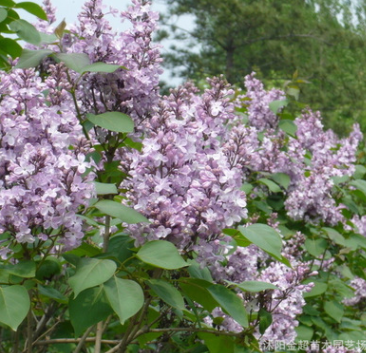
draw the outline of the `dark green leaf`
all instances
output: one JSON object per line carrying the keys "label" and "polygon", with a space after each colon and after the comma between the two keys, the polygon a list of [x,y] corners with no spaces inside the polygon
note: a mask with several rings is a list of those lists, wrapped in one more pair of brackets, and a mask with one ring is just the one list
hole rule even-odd
{"label": "dark green leaf", "polygon": [[69,312],[72,325],[75,331],[75,336],[78,337],[88,328],[105,319],[114,312],[109,304],[102,287],[93,288],[87,289],[80,293],[75,299],[71,299],[69,305]]}
{"label": "dark green leaf", "polygon": [[350,182],[350,185],[355,187],[358,191],[359,189],[366,197],[366,181],[364,180],[355,180]]}
{"label": "dark green leaf", "polygon": [[74,292],[74,296],[77,297],[79,293],[86,289],[99,285],[105,282],[112,277],[117,267],[114,261],[106,259],[85,258],[81,258],[78,262],[76,267],[76,271],[74,276],[70,277],[68,281]]}
{"label": "dark green leaf", "polygon": [[282,191],[280,187],[277,184],[270,180],[265,178],[262,178],[257,181],[265,185],[266,185],[271,192],[277,193]]}
{"label": "dark green leaf", "polygon": [[16,58],[21,56],[22,52],[22,48],[16,41],[9,38],[1,38],[0,41],[0,46],[1,50],[2,50],[8,54],[13,58]]}
{"label": "dark green leaf", "polygon": [[288,102],[287,100],[276,100],[269,103],[269,107],[272,112],[276,114],[278,113],[280,109],[286,106],[287,106]]}
{"label": "dark green leaf", "polygon": [[289,176],[287,174],[283,173],[275,173],[270,176],[277,184],[281,186],[285,189],[287,190],[287,189],[290,184],[291,180]]}
{"label": "dark green leaf", "polygon": [[25,278],[30,278],[35,277],[36,269],[36,265],[34,261],[21,261],[16,264],[12,265],[11,264],[3,266],[0,267],[0,269],[6,270],[7,273],[20,277]]}
{"label": "dark green leaf", "polygon": [[7,10],[4,8],[0,8],[0,22],[4,21],[7,18],[8,14]]}
{"label": "dark green leaf", "polygon": [[81,73],[82,68],[90,64],[90,60],[87,54],[81,53],[56,53],[54,55],[57,59],[65,64],[68,68],[80,73]]}
{"label": "dark green leaf", "polygon": [[297,327],[295,327],[295,330],[297,334],[296,341],[309,341],[312,339],[313,335],[314,332],[312,328],[304,326],[305,325],[300,325]]}
{"label": "dark green leaf", "polygon": [[165,302],[169,305],[179,310],[185,310],[184,302],[183,298],[179,291],[171,284],[163,280],[159,279],[152,279],[146,282],[152,290]]}
{"label": "dark green leaf", "polygon": [[227,281],[228,283],[237,287],[244,291],[251,292],[260,292],[265,290],[269,290],[280,289],[274,285],[270,283],[258,281],[248,281],[242,282],[238,284],[233,282]]}
{"label": "dark green leaf", "polygon": [[101,200],[94,205],[97,209],[106,214],[110,216],[115,217],[120,219],[126,223],[133,224],[143,222],[149,222],[143,215],[133,209],[122,204],[111,200]]}
{"label": "dark green leaf", "polygon": [[37,45],[40,43],[41,39],[39,32],[37,31],[35,27],[28,22],[24,20],[20,19],[12,21],[9,25],[9,28],[19,36],[19,38],[27,42],[32,44]]}
{"label": "dark green leaf", "polygon": [[0,4],[1,6],[10,7],[14,7],[16,3],[14,1],[10,0],[0,0]]}
{"label": "dark green leaf", "polygon": [[250,241],[252,243],[256,245],[261,249],[266,252],[270,255],[282,262],[282,257],[281,253],[282,245],[282,240],[276,230],[269,226],[264,224],[253,224],[247,227],[238,226],[238,228],[243,237]]}
{"label": "dark green leaf", "polygon": [[336,244],[343,246],[347,246],[347,242],[345,238],[338,232],[335,229],[331,228],[323,227],[322,230],[325,231],[329,238]]}
{"label": "dark green leaf", "polygon": [[110,256],[115,257],[118,261],[123,262],[129,258],[133,255],[133,251],[129,249],[134,248],[133,241],[130,237],[123,235],[119,235],[117,236],[113,236],[110,240],[108,244],[108,248],[106,254],[106,255]]}
{"label": "dark green leaf", "polygon": [[339,323],[340,323],[344,313],[344,306],[341,304],[335,301],[328,301],[324,303],[324,309],[327,314],[332,318]]}
{"label": "dark green leaf", "polygon": [[30,301],[28,293],[25,287],[18,285],[12,285],[14,286],[0,287],[0,322],[8,326],[13,330],[16,331],[18,327],[22,322],[27,315],[30,307]]}
{"label": "dark green leaf", "polygon": [[39,294],[46,297],[57,301],[57,302],[65,304],[68,300],[67,297],[60,292],[54,288],[47,286],[45,286],[38,284],[38,288]]}
{"label": "dark green leaf", "polygon": [[15,8],[19,8],[23,9],[28,12],[34,15],[43,20],[47,21],[48,19],[46,14],[42,8],[42,7],[35,3],[31,2],[20,2],[15,5]]}
{"label": "dark green leaf", "polygon": [[297,126],[293,121],[289,120],[280,120],[279,123],[279,128],[286,133],[291,136],[294,137],[296,136]]}
{"label": "dark green leaf", "polygon": [[264,333],[268,327],[272,324],[272,317],[271,313],[268,312],[262,308],[263,309],[260,309],[258,313],[259,319],[259,331],[261,334],[265,334]]}
{"label": "dark green leaf", "polygon": [[194,260],[190,260],[186,261],[191,265],[188,268],[188,272],[192,278],[202,279],[210,282],[214,282],[213,281],[209,268],[208,270],[208,267],[204,267],[202,268],[200,264],[199,264]]}
{"label": "dark green leaf", "polygon": [[221,308],[237,322],[244,327],[248,327],[248,317],[243,302],[243,300],[239,298],[236,294],[227,288],[221,285],[213,285],[207,288],[210,293],[215,300],[220,304]]}
{"label": "dark green leaf", "polygon": [[41,44],[47,44],[56,43],[58,40],[57,36],[54,34],[50,34],[39,32],[41,39]]}
{"label": "dark green leaf", "polygon": [[307,292],[303,293],[303,297],[305,298],[318,296],[326,292],[328,285],[325,283],[318,282],[314,282],[315,286],[312,288],[310,292]]}
{"label": "dark green leaf", "polygon": [[321,238],[317,239],[312,239],[308,238],[307,240],[306,238],[305,244],[304,244],[307,251],[313,256],[317,258],[324,254],[325,251],[328,245],[328,243],[325,239]]}
{"label": "dark green leaf", "polygon": [[157,267],[171,270],[189,266],[189,264],[182,258],[177,249],[172,243],[164,240],[155,240],[157,241],[152,241],[145,244],[141,247],[136,256],[142,261],[146,263]]}
{"label": "dark green leaf", "polygon": [[115,72],[117,69],[124,68],[125,70],[125,67],[119,65],[103,63],[104,62],[98,62],[91,64],[84,67],[81,70],[82,73],[87,72],[94,72],[111,73]]}
{"label": "dark green leaf", "polygon": [[209,350],[209,353],[235,353],[234,341],[233,337],[224,336],[216,335],[208,333],[200,333],[199,332],[198,337],[204,341],[206,345]]}
{"label": "dark green leaf", "polygon": [[187,297],[203,306],[208,312],[211,312],[214,308],[219,306],[218,302],[215,300],[207,289],[212,285],[212,283],[201,279],[191,278],[186,278],[181,280],[180,285],[183,292]]}
{"label": "dark green leaf", "polygon": [[86,114],[87,119],[96,125],[111,131],[119,132],[124,133],[129,133],[134,131],[134,124],[132,120],[128,115],[118,112],[108,112],[103,114],[95,115],[90,113]]}
{"label": "dark green leaf", "polygon": [[127,320],[134,315],[140,310],[143,305],[144,301],[144,296],[143,291],[138,283],[131,280],[123,279],[114,276],[114,277],[104,284],[104,289],[107,297],[110,304],[114,311],[118,316],[122,324]]}
{"label": "dark green leaf", "polygon": [[47,49],[35,50],[36,51],[25,49],[23,49],[23,51],[15,68],[23,68],[23,69],[35,67],[39,65],[40,63],[44,58],[52,53],[52,51]]}
{"label": "dark green leaf", "polygon": [[118,191],[116,185],[111,183],[103,183],[97,182],[95,181],[94,183],[97,195],[101,195],[114,194],[118,194]]}

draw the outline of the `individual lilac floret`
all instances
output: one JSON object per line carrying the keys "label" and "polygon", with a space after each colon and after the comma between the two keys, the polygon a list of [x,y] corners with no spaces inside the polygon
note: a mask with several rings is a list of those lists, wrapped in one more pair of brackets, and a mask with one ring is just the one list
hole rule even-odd
{"label": "individual lilac floret", "polygon": [[[68,248],[78,246],[84,234],[81,219],[77,216],[80,206],[87,206],[95,188],[91,182],[93,175],[83,176],[90,165],[85,160],[85,141],[82,137],[81,128],[71,105],[50,105],[46,100],[44,92],[51,86],[53,77],[43,83],[33,70],[14,70],[10,73],[1,73],[0,91],[2,96],[0,107],[0,232],[9,234],[9,239],[21,243],[31,243],[38,239],[44,241],[52,237],[56,238]],[[73,150],[68,149],[71,144],[75,146]]]}

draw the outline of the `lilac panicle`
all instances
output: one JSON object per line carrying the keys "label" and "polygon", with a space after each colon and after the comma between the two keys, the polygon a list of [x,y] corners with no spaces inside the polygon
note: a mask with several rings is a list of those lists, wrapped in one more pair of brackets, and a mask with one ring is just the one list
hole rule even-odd
{"label": "lilac panicle", "polygon": [[196,89],[189,84],[174,91],[169,96],[162,99],[151,119],[149,133],[145,139],[142,153],[131,153],[130,188],[129,199],[133,202],[135,209],[143,213],[151,220],[152,224],[146,227],[132,226],[131,231],[139,244],[152,239],[169,239],[182,248],[203,242],[207,243],[218,238],[223,228],[232,226],[246,216],[245,195],[240,189],[242,179],[240,170],[230,164],[223,150],[222,143],[228,133],[223,124],[235,118],[233,108],[228,98],[231,92],[219,78],[209,81],[211,87],[200,97],[196,95]]}
{"label": "lilac panicle", "polygon": [[[55,85],[51,77],[43,83],[33,69],[25,70],[18,69],[8,73],[1,72],[0,89],[2,97],[0,108],[0,191],[0,231],[8,233],[11,240],[21,243],[31,243],[38,239],[43,241],[56,236],[68,248],[78,246],[84,234],[81,219],[77,216],[80,206],[87,206],[90,198],[93,194],[92,173],[85,177],[83,175],[89,166],[85,159],[81,129],[73,108],[66,102],[58,104],[49,104],[43,92]],[[68,149],[70,145],[75,146],[73,150]]]}

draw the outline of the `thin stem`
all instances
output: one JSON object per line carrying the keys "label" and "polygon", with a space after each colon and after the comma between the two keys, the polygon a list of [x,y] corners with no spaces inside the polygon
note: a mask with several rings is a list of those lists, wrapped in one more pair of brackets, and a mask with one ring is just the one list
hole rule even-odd
{"label": "thin stem", "polygon": [[27,333],[26,348],[26,352],[28,353],[32,353],[33,336],[32,329],[33,316],[32,315],[32,309],[30,308],[28,312],[27,319]]}
{"label": "thin stem", "polygon": [[101,351],[101,345],[103,330],[103,323],[101,320],[97,325],[96,335],[95,342],[94,353],[100,353]]}
{"label": "thin stem", "polygon": [[[88,328],[86,332],[84,334],[79,341],[77,346],[74,352],[75,353],[79,353],[87,340],[89,333],[93,330],[94,326],[93,326],[89,328]],[[92,339],[95,340],[95,339],[96,338]]]}
{"label": "thin stem", "polygon": [[110,232],[110,225],[111,217],[108,215],[106,215],[105,218],[105,223],[103,239],[103,252],[107,252],[109,242]]}
{"label": "thin stem", "polygon": [[[75,343],[79,343],[83,339],[81,338],[76,339],[68,338],[60,338],[56,339],[52,339],[39,341],[33,344],[36,345],[45,345],[58,344]],[[117,344],[121,341],[119,340],[101,340],[101,343],[106,344]],[[94,342],[96,339],[96,337],[87,337],[83,342],[83,343],[88,342]]]}

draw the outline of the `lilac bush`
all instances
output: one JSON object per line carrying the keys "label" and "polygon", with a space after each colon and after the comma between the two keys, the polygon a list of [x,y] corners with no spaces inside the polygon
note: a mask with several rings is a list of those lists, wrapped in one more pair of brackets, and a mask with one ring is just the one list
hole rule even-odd
{"label": "lilac bush", "polygon": [[[246,94],[228,85],[223,77],[207,79],[208,87],[202,93],[191,81],[173,90],[166,97],[159,94],[159,75],[162,71],[159,47],[151,41],[159,18],[146,1],[135,0],[125,13],[110,9],[104,14],[101,0],[86,1],[75,25],[56,24],[52,3],[44,1],[49,23],[37,23],[37,28],[48,35],[48,42],[28,47],[11,72],[0,74],[1,109],[0,122],[0,223],[4,278],[4,303],[0,303],[0,322],[15,330],[27,327],[28,332],[24,347],[29,352],[42,342],[47,348],[64,335],[82,337],[61,342],[74,344],[75,352],[92,342],[97,353],[104,346],[106,352],[155,351],[180,352],[184,349],[215,352],[216,345],[223,343],[230,353],[243,349],[260,352],[259,342],[281,342],[291,345],[297,340],[360,339],[356,325],[364,327],[366,321],[355,308],[363,306],[365,294],[364,252],[365,218],[362,203],[366,197],[362,171],[355,156],[363,135],[356,124],[348,138],[339,139],[331,130],[324,131],[320,113],[306,109],[291,121],[281,114],[287,105],[285,92],[274,89],[266,91],[253,72],[245,78]],[[1,313],[10,308],[7,292],[15,291],[24,304],[15,322]],[[114,32],[107,19],[107,14],[129,21],[131,27],[122,33]],[[46,305],[32,308],[34,302],[45,300]],[[43,343],[43,331],[51,335]],[[70,322],[74,331],[66,334]],[[329,346],[324,352],[338,351]]]}

